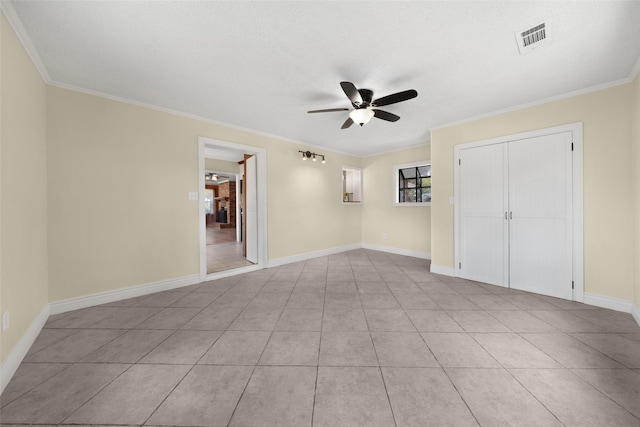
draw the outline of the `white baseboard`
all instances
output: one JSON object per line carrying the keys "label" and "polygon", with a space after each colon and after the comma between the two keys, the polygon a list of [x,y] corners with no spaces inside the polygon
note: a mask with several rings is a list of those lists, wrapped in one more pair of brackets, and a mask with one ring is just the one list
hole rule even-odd
{"label": "white baseboard", "polygon": [[10,381],[40,332],[45,324],[49,316],[49,307],[47,304],[36,317],[16,345],[10,352],[8,356],[0,366],[0,395]]}
{"label": "white baseboard", "polygon": [[49,304],[49,313],[53,315],[79,309],[117,301],[162,291],[174,289],[199,283],[200,281],[198,274],[178,278],[165,280],[117,290],[103,292],[69,299],[56,301]]}
{"label": "white baseboard", "polygon": [[252,265],[243,267],[212,273],[207,274],[205,280],[208,281],[229,277],[261,270],[264,267],[257,265]]}
{"label": "white baseboard", "polygon": [[366,243],[362,243],[362,248],[372,250],[378,251],[400,255],[430,260],[431,258],[431,254],[426,252],[422,252],[405,249],[386,246],[376,245]]}
{"label": "white baseboard", "polygon": [[305,261],[313,258],[332,255],[352,250],[361,249],[363,245],[359,244],[354,244],[352,245],[348,245],[316,251],[294,255],[286,257],[271,259],[268,260],[268,267],[271,268],[297,262]]}
{"label": "white baseboard", "polygon": [[584,303],[586,304],[628,313],[632,313],[633,303],[632,301],[606,296],[596,294],[586,293],[584,295]]}
{"label": "white baseboard", "polygon": [[40,312],[0,367],[0,393],[2,392],[13,376],[48,319],[49,315],[57,314],[107,303],[162,291],[174,289],[199,283],[199,275],[192,275],[179,278],[166,280],[132,287],[88,295],[80,297],[57,301],[50,303]]}
{"label": "white baseboard", "polygon": [[447,267],[431,264],[430,269],[431,273],[439,274],[452,277],[455,277],[455,271],[453,268]]}

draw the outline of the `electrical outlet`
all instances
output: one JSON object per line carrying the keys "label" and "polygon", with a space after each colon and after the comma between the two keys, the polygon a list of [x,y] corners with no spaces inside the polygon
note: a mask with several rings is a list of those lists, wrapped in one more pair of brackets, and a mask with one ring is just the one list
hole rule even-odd
{"label": "electrical outlet", "polygon": [[10,312],[6,311],[2,314],[2,330],[3,332],[7,330],[9,327],[9,313]]}
{"label": "electrical outlet", "polygon": [[197,201],[198,199],[198,192],[189,192],[189,197],[188,195],[189,200],[193,200]]}
{"label": "electrical outlet", "polygon": [[383,232],[383,239],[386,240],[388,236],[389,235],[385,232],[384,234]]}

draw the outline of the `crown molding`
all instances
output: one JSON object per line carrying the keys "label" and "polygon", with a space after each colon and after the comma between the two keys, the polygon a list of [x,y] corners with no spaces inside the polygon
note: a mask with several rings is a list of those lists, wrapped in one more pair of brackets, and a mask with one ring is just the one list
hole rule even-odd
{"label": "crown molding", "polygon": [[51,81],[48,85],[55,87],[105,99],[152,110],[194,120],[225,127],[231,129],[285,142],[301,146],[312,147],[316,149],[358,158],[360,157],[351,153],[341,151],[317,145],[295,140],[281,136],[260,131],[253,129],[232,124],[193,114],[145,103],[84,88],[59,82]]}
{"label": "crown molding", "polygon": [[359,158],[363,159],[367,159],[378,156],[391,154],[402,151],[409,150],[422,147],[430,147],[430,140],[427,142],[419,143],[408,146],[404,146],[400,148],[396,148],[385,151],[382,151],[371,154],[364,155]]}
{"label": "crown molding", "polygon": [[634,80],[628,77],[617,80],[562,94],[519,105],[474,116],[464,119],[436,126],[430,129],[431,132],[442,129],[487,118],[496,116],[516,111],[541,105],[590,93],[599,91],[630,83]]}
{"label": "crown molding", "polygon": [[20,42],[43,80],[47,84],[51,84],[51,78],[47,69],[26,31],[11,2],[7,0],[0,0],[0,8],[16,36]]}

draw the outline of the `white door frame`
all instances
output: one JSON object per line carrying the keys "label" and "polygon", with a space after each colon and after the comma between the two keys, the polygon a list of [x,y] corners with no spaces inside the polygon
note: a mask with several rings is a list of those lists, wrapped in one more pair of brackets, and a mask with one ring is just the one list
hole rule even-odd
{"label": "white door frame", "polygon": [[[200,261],[199,276],[200,282],[239,274],[266,268],[267,264],[267,170],[267,149],[204,137],[198,137],[198,158],[199,228]],[[257,241],[258,263],[253,265],[211,274],[207,274],[206,235],[204,206],[205,172],[205,147],[221,147],[229,149],[239,150],[247,154],[256,155],[257,183],[257,209],[258,235]]]}
{"label": "white door frame", "polygon": [[458,270],[455,266],[459,266],[461,250],[460,246],[461,214],[459,210],[460,200],[459,181],[460,181],[458,164],[461,150],[471,148],[519,140],[566,132],[572,132],[573,136],[573,236],[573,263],[574,301],[584,302],[584,254],[583,201],[583,122],[577,122],[569,124],[483,140],[455,145],[454,150],[454,276],[458,277]]}

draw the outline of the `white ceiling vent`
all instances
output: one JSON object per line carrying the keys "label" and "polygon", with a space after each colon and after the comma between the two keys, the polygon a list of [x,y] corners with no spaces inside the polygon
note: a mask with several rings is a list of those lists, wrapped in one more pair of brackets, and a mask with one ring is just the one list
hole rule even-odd
{"label": "white ceiling vent", "polygon": [[520,54],[525,54],[546,44],[547,40],[547,31],[546,24],[543,22],[533,27],[520,31],[515,34]]}

